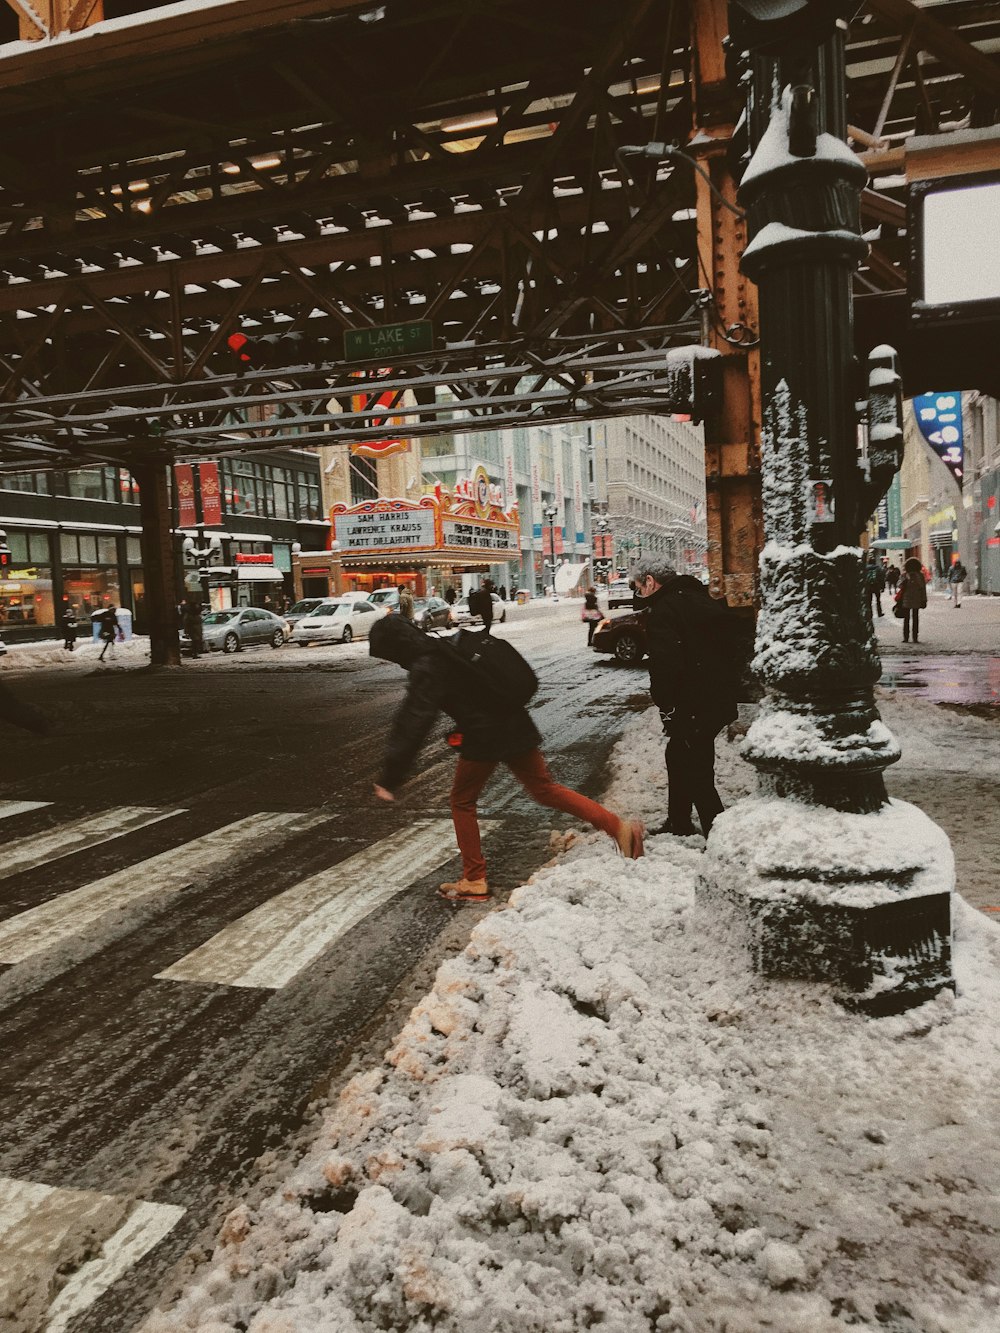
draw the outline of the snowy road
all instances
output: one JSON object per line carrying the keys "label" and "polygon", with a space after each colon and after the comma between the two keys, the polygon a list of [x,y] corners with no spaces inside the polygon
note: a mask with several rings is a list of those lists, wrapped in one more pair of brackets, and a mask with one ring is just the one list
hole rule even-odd
{"label": "snowy road", "polygon": [[[102,1261],[84,1282],[69,1281],[46,1316],[52,1329],[128,1332],[156,1297],[172,1265],[216,1228],[232,1197],[265,1162],[279,1163],[309,1103],[338,1071],[378,1047],[448,952],[460,947],[480,910],[458,912],[432,895],[432,885],[459,870],[446,805],[453,759],[440,743],[428,743],[420,770],[392,809],[372,804],[370,789],[382,737],[401,690],[402,672],[368,658],[366,644],[306,652],[250,653],[176,672],[37,670],[14,687],[51,716],[56,730],[44,740],[8,731],[0,810],[6,853],[0,876],[0,1233],[0,1323],[15,1330],[41,1328],[55,1269],[71,1273],[99,1249]],[[509,627],[543,678],[536,713],[553,769],[563,780],[594,793],[600,788],[602,765],[643,676],[585,654],[576,608],[561,607]],[[549,856],[549,836],[560,821],[533,807],[510,779],[497,779],[483,812],[492,882],[501,892],[516,886]]]}

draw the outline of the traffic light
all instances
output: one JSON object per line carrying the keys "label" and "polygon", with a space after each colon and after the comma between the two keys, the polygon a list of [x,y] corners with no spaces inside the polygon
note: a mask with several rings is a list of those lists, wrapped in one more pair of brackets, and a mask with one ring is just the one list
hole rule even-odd
{"label": "traffic light", "polygon": [[227,337],[226,342],[234,360],[237,373],[242,373],[253,365],[253,359],[252,349],[249,338],[241,331],[236,331]]}
{"label": "traffic light", "polygon": [[5,544],[0,546],[0,577],[5,575],[10,566],[11,556],[11,549]]}

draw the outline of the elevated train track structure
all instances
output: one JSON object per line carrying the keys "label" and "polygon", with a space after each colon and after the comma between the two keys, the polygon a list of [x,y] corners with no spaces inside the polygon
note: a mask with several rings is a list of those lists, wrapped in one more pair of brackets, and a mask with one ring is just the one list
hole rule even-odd
{"label": "elevated train track structure", "polygon": [[[714,585],[736,602],[752,602],[760,532],[755,290],[737,272],[746,229],[734,203],[741,99],[723,43],[728,25],[724,0],[647,0],[581,5],[574,0],[220,0],[217,4],[8,0],[0,33],[0,469],[61,468],[97,460],[121,463],[146,481],[143,522],[164,531],[165,462],[281,444],[373,438],[394,408],[405,411],[408,435],[660,411],[687,411],[706,421],[710,553]],[[872,175],[862,206],[871,252],[855,280],[860,303],[906,290],[905,142],[913,134],[995,123],[1000,102],[1000,3],[866,0],[851,25],[847,69],[852,143]],[[431,347],[381,363],[346,356],[344,333],[417,320],[431,322]],[[251,362],[241,371],[226,342],[236,332],[247,337]],[[659,156],[622,151],[652,143],[666,146]],[[721,354],[715,362],[690,350],[700,345]]]}

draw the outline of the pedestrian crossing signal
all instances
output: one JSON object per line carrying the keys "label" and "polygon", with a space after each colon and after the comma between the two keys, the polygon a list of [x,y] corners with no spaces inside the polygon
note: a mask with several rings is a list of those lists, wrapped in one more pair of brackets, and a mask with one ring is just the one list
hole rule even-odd
{"label": "pedestrian crossing signal", "polygon": [[5,573],[10,566],[11,554],[10,548],[5,545],[0,546],[0,574]]}

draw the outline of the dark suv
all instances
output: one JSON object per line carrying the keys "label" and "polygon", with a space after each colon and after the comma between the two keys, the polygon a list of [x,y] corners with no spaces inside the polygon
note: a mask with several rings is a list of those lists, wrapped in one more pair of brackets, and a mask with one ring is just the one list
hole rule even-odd
{"label": "dark suv", "polygon": [[605,619],[598,625],[593,638],[592,647],[599,652],[613,654],[618,661],[630,665],[639,663],[647,653],[647,610],[639,610],[617,616],[612,619]]}

